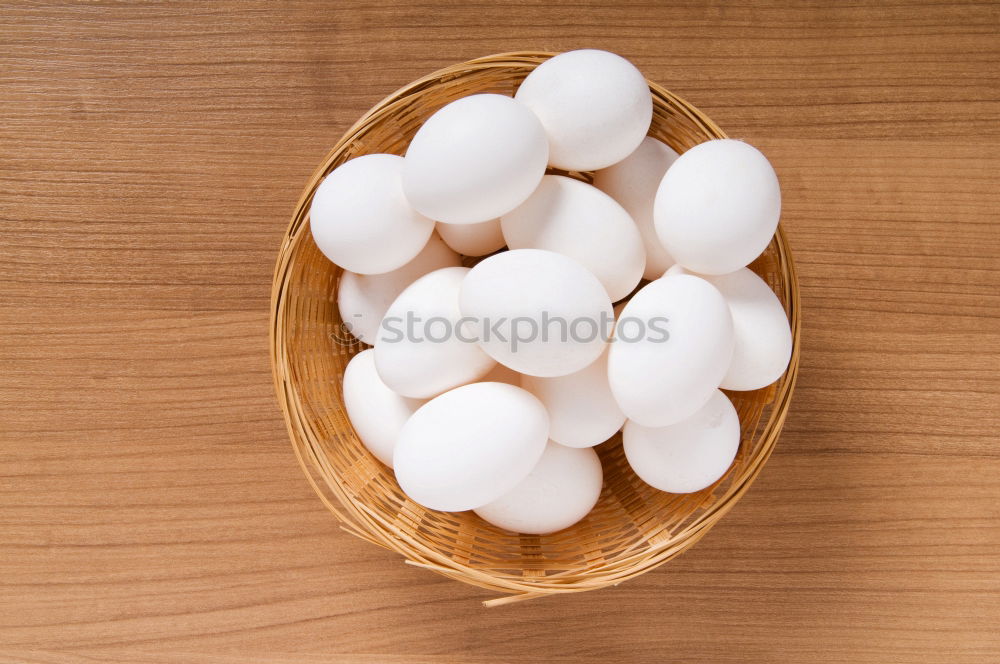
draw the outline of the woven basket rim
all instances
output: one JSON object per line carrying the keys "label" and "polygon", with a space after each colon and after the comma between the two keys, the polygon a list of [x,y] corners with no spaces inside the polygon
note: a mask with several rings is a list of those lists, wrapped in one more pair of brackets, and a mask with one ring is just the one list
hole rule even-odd
{"label": "woven basket rim", "polygon": [[[556,593],[579,592],[616,584],[656,567],[693,545],[738,502],[759,474],[780,434],[797,378],[801,341],[801,317],[797,274],[784,230],[780,223],[774,237],[793,342],[792,358],[774,397],[762,447],[744,473],[719,500],[676,535],[594,570],[522,580],[497,576],[463,564],[422,544],[330,481],[329,476],[317,477],[318,470],[326,466],[308,443],[308,436],[315,436],[287,370],[288,351],[283,334],[291,263],[297,246],[307,228],[308,210],[314,191],[338,157],[374,123],[398,110],[408,97],[451,77],[477,70],[527,65],[536,66],[555,54],[542,51],[518,51],[487,56],[448,66],[403,86],[377,103],[343,134],[309,178],[279,248],[272,287],[269,339],[274,387],[296,457],[313,489],[347,532],[376,545],[401,553],[409,564],[430,569],[446,576],[485,588],[514,594],[485,602],[494,605]],[[726,134],[708,117],[655,82],[648,81],[652,95],[678,111],[710,137],[725,138]]]}

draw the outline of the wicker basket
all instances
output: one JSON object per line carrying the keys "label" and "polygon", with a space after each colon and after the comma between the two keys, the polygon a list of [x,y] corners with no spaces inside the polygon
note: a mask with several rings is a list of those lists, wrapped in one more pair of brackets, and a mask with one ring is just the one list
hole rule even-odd
{"label": "wicker basket", "polygon": [[[552,53],[520,52],[486,57],[442,69],[395,92],[363,116],[337,143],[308,182],[279,251],[272,292],[271,347],[275,387],[294,448],[311,484],[345,530],[374,544],[399,552],[410,563],[467,583],[509,595],[484,602],[493,605],[544,595],[591,590],[619,583],[651,569],[677,555],[698,541],[740,499],[769,457],[785,419],[798,368],[800,330],[798,288],[791,256],[781,228],[763,256],[750,266],[770,284],[784,304],[792,325],[793,353],[786,374],[772,386],[754,392],[729,392],[741,418],[742,440],[737,458],[725,477],[711,487],[693,494],[675,495],[657,491],[639,480],[626,463],[619,436],[597,447],[605,472],[603,492],[595,509],[577,525],[549,536],[528,536],[502,531],[471,513],[444,513],[425,509],[402,494],[391,470],[377,461],[358,440],[345,413],[341,391],[343,369],[360,346],[344,346],[335,295],[341,271],[319,252],[308,229],[308,213],[313,193],[323,177],[340,164],[362,154],[380,152],[402,154],[421,123],[442,105],[475,92],[513,93],[526,75]],[[707,116],[657,85],[650,83],[655,108],[650,134],[681,151],[707,139],[726,136]],[[587,180],[589,174],[571,174]]]}

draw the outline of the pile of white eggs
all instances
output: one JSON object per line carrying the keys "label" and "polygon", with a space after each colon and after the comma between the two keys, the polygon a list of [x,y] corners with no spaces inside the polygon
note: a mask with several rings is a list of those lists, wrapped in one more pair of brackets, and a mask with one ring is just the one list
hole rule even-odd
{"label": "pile of white eggs", "polygon": [[[404,157],[377,153],[354,158],[335,169],[316,189],[310,213],[312,234],[321,252],[344,269],[337,295],[340,314],[357,340],[373,346],[352,357],[343,376],[343,402],[359,439],[379,460],[393,468],[400,487],[416,503],[438,511],[473,511],[499,528],[530,534],[550,533],[572,525],[594,508],[602,488],[602,466],[593,448],[623,430],[624,453],[639,479],[665,492],[686,493],[709,487],[726,473],[740,446],[740,423],[734,406],[721,390],[754,390],[768,385],[784,374],[793,344],[784,308],[766,283],[746,267],[766,248],[776,229],[780,210],[779,183],[767,159],[751,145],[735,140],[710,140],[679,154],[648,134],[654,108],[646,79],[629,61],[605,51],[579,50],[555,56],[530,72],[513,97],[477,93],[450,103],[433,114],[416,133]],[[593,173],[593,184],[547,171]],[[608,329],[585,335],[589,322],[608,321]],[[401,323],[424,320],[419,336]],[[462,266],[462,257],[484,257],[471,268]],[[554,333],[528,336],[548,324]]]}

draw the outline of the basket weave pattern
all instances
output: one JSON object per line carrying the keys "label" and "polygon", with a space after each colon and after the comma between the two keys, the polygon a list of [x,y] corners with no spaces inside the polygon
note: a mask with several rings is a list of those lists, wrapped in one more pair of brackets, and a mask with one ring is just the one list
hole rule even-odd
{"label": "basket weave pattern", "polygon": [[[489,92],[511,95],[530,71],[553,54],[524,52],[491,56],[448,67],[404,87],[375,106],[340,139],[309,180],[279,251],[272,292],[271,350],[276,391],[297,456],[313,488],[347,531],[372,543],[402,553],[407,562],[508,596],[485,602],[497,604],[550,594],[590,590],[625,581],[674,557],[698,541],[742,496],[767,460],[782,428],[798,369],[800,330],[798,288],[790,252],[780,228],[766,251],[751,267],[772,286],[786,308],[792,326],[793,354],[787,371],[774,385],[752,392],[728,392],[740,416],[742,435],[740,450],[732,467],[718,483],[695,494],[677,495],[660,492],[643,483],[628,467],[619,435],[596,448],[604,468],[604,486],[597,506],[584,520],[565,530],[546,536],[517,535],[496,528],[471,513],[442,513],[415,504],[399,488],[391,470],[377,461],[359,442],[345,413],[341,390],[344,367],[361,346],[346,347],[338,341],[343,335],[335,296],[342,270],[329,262],[314,245],[308,225],[308,213],[315,187],[331,170],[355,156],[379,152],[402,155],[419,126],[441,106],[469,94]],[[697,143],[726,135],[700,111],[651,82],[655,109],[650,134],[681,153]],[[587,181],[589,174],[570,174]]]}

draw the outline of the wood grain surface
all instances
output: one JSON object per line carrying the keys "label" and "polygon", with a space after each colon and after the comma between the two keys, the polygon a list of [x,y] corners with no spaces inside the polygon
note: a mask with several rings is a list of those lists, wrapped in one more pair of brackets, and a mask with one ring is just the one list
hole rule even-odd
{"label": "wood grain surface", "polygon": [[[1000,662],[1000,39],[1000,5],[994,2],[612,3],[513,2],[75,3],[10,2],[0,8],[0,621],[0,662],[292,663],[709,662]],[[615,589],[486,610],[478,603],[490,595],[415,568],[340,531],[300,474],[272,393],[267,351],[268,296],[276,247],[307,177],[338,136],[367,108],[399,86],[443,65],[490,53],[524,49],[566,50],[586,46],[611,49],[769,155],[783,183],[784,215],[801,276],[804,317],[802,370],[786,430],[772,459],[749,494],[705,540],[675,562]]]}

